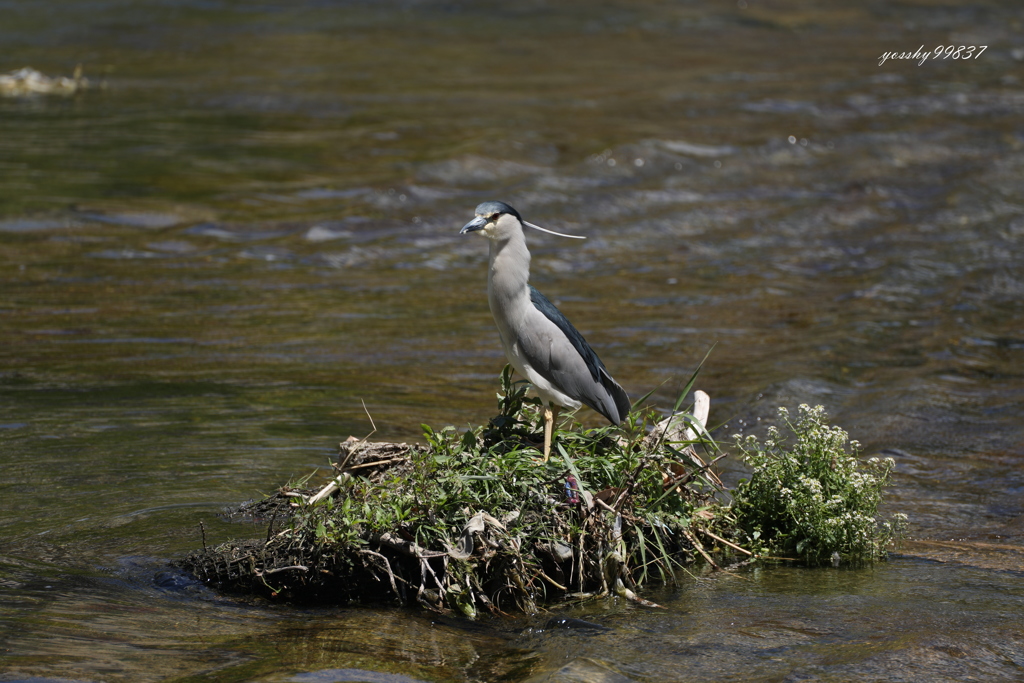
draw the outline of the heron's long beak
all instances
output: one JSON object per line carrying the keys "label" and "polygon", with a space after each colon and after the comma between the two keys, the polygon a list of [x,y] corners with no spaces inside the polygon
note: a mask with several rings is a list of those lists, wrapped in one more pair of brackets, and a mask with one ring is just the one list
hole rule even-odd
{"label": "heron's long beak", "polygon": [[460,234],[464,234],[483,229],[488,223],[487,219],[480,216],[478,216],[468,223],[460,230]]}

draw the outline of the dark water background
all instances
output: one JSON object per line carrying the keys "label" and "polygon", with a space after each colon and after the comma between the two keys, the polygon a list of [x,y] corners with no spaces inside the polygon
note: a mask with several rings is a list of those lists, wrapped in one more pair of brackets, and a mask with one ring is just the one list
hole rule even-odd
{"label": "dark water background", "polygon": [[[432,681],[1003,680],[1024,678],[1024,17],[1018,2],[565,2],[559,3],[0,0],[0,73],[29,65],[51,76],[68,75],[81,63],[92,87],[77,95],[0,98],[0,680]],[[485,199],[506,199],[534,223],[590,236],[584,243],[530,233],[534,282],[574,320],[634,399],[664,383],[651,400],[664,407],[713,343],[718,343],[701,377],[722,437],[772,419],[778,404],[819,403],[871,453],[894,457],[899,467],[886,509],[909,515],[912,539],[886,563],[863,570],[749,569],[735,575],[682,576],[679,586],[649,592],[665,612],[608,602],[570,613],[610,628],[606,631],[549,630],[544,617],[468,624],[394,609],[292,607],[238,600],[155,577],[174,558],[200,545],[200,520],[211,543],[251,533],[218,517],[219,510],[325,466],[341,438],[370,432],[363,400],[383,439],[417,439],[420,423],[467,425],[491,416],[502,357],[485,301],[485,242],[456,233]],[[878,61],[885,51],[914,51],[921,45],[988,45],[975,60]]]}

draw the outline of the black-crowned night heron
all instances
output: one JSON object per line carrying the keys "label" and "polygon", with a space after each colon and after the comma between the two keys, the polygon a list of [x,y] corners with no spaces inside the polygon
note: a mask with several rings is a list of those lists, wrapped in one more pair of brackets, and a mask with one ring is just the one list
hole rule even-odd
{"label": "black-crowned night heron", "polygon": [[559,408],[577,409],[584,403],[617,425],[625,418],[631,406],[625,391],[610,375],[602,362],[583,337],[569,321],[544,295],[528,284],[530,257],[525,241],[523,226],[553,232],[524,221],[515,209],[503,202],[493,201],[480,204],[476,209],[476,217],[462,228],[460,234],[478,231],[489,239],[488,300],[507,359],[514,369],[531,383],[544,404],[544,462],[549,458],[553,424]]}

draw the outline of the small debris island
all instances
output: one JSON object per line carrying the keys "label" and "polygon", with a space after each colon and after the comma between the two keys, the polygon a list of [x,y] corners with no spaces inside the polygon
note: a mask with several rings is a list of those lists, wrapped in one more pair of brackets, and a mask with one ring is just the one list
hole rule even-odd
{"label": "small debris island", "polygon": [[[538,611],[540,605],[614,595],[651,607],[659,607],[638,594],[649,581],[673,582],[678,572],[697,562],[720,568],[772,557],[803,533],[785,519],[773,520],[768,510],[753,514],[742,483],[730,503],[713,465],[722,455],[706,428],[710,398],[698,390],[691,411],[680,411],[682,396],[667,419],[651,409],[634,409],[622,426],[585,429],[572,421],[557,431],[550,461],[540,462],[538,428],[544,423],[537,400],[526,398],[526,383],[514,383],[508,366],[502,374],[498,416],[484,426],[467,430],[423,428],[426,445],[383,443],[351,438],[341,444],[333,478],[318,491],[299,484],[283,487],[266,499],[242,505],[235,513],[268,524],[264,537],[197,549],[176,564],[200,580],[221,590],[301,602],[387,601],[473,617],[482,609],[499,614]],[[856,548],[841,539],[834,548],[815,541],[812,555],[774,559],[868,561],[885,557],[885,548],[898,530],[890,523],[874,523],[877,497],[870,512],[871,547]],[[850,470],[881,491],[892,468],[877,462]],[[745,457],[758,454],[756,440],[740,445]],[[831,442],[849,459],[844,440]],[[766,496],[764,483],[757,487],[757,502]],[[849,512],[830,499],[835,514]]]}

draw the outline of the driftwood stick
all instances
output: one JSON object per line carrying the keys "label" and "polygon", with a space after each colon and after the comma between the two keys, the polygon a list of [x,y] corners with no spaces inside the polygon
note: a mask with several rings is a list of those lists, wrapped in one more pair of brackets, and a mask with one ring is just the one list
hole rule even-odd
{"label": "driftwood stick", "polygon": [[256,572],[256,576],[265,576],[289,570],[294,570],[309,571],[308,567],[301,565],[294,565],[290,566],[280,567],[268,570],[258,571]]}
{"label": "driftwood stick", "polygon": [[378,461],[356,465],[345,469],[348,471],[351,471],[359,469],[371,467],[380,465],[387,464],[403,460],[403,457],[397,457]]}
{"label": "driftwood stick", "polygon": [[665,609],[665,607],[642,598],[637,595],[623,584],[621,578],[616,578],[615,591],[619,596],[646,607]]}
{"label": "driftwood stick", "polygon": [[749,556],[754,555],[751,552],[735,544],[730,542],[711,532],[709,530],[698,528],[702,533],[732,548]]}
{"label": "driftwood stick", "polygon": [[[365,446],[368,440],[377,430],[373,419],[365,405],[365,401],[361,400],[362,405],[372,427],[372,431],[365,437],[356,441],[346,449],[346,454],[344,460],[338,465],[337,470],[339,471],[343,470],[349,459],[359,451],[361,446]],[[340,489],[341,478],[340,475],[326,485],[316,494],[305,502],[313,504],[331,495]],[[355,437],[349,437],[350,442]]]}
{"label": "driftwood stick", "polygon": [[705,550],[698,540],[683,528],[681,531],[710,565],[716,569],[720,569],[720,568]]}
{"label": "driftwood stick", "polygon": [[306,499],[306,503],[312,505],[331,495],[340,488],[338,479],[337,477],[323,487],[318,493]]}
{"label": "driftwood stick", "polygon": [[411,541],[406,541],[388,533],[371,536],[371,541],[406,555],[420,560],[446,556],[448,552],[438,552],[430,551],[422,547]]}
{"label": "driftwood stick", "polygon": [[555,587],[563,591],[568,591],[568,589],[560,584],[554,580],[541,570],[538,569],[535,576],[539,576]]}
{"label": "driftwood stick", "polygon": [[[701,459],[688,447],[689,454],[698,460],[703,465],[690,472],[682,474],[670,483],[664,484],[664,490],[669,490],[673,487],[676,487],[687,484],[699,474],[705,472],[713,478],[713,483],[717,483],[720,488],[724,488],[724,485],[715,473],[709,469],[713,465],[723,458],[727,457],[727,452],[706,463]],[[678,465],[682,468],[681,464],[673,461],[670,464]]]}
{"label": "driftwood stick", "polygon": [[[353,466],[347,468],[330,482],[326,485],[316,494],[305,501],[309,504],[314,504],[338,491],[341,483],[348,476],[348,472],[356,470],[380,465],[389,464],[403,460],[403,457],[392,458]],[[347,462],[348,456],[344,461]]]}
{"label": "driftwood stick", "polygon": [[445,586],[434,571],[427,558],[421,557],[419,561],[421,569],[421,589],[425,588],[427,572],[432,576],[437,587],[437,593],[441,609],[444,609]]}
{"label": "driftwood stick", "polygon": [[389,576],[391,587],[397,598],[400,595],[396,584],[394,575],[389,561],[386,556],[371,550],[364,549],[359,551],[362,554],[372,555],[382,560]]}
{"label": "driftwood stick", "polygon": [[577,592],[583,593],[583,577],[585,556],[584,555],[584,540],[586,535],[586,531],[581,531],[578,538],[578,542],[576,552],[574,553],[573,564],[574,573],[576,577]]}

